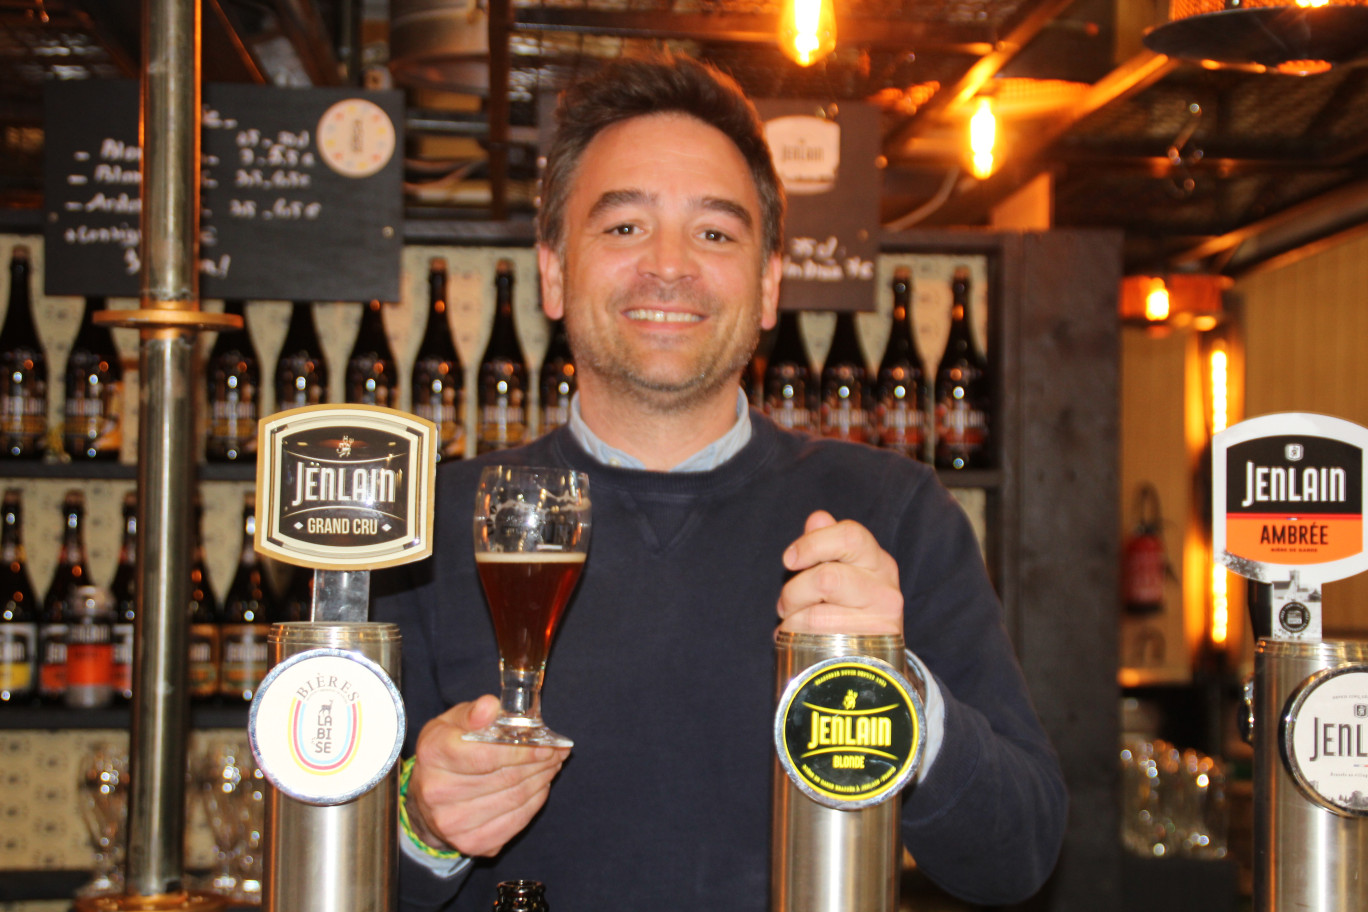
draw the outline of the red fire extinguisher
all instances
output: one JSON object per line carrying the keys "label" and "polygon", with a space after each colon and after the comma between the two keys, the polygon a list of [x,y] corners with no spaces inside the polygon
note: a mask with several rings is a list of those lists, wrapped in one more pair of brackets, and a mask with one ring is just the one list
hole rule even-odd
{"label": "red fire extinguisher", "polygon": [[1129,614],[1144,615],[1158,613],[1163,610],[1164,585],[1168,569],[1165,551],[1161,536],[1162,523],[1158,493],[1151,483],[1141,485],[1138,496],[1139,522],[1134,532],[1127,540],[1124,547],[1122,569],[1122,599],[1124,608]]}

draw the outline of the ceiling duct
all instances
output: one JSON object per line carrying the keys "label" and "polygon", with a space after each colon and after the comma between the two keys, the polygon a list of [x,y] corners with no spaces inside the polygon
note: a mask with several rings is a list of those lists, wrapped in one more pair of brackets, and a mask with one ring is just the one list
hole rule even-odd
{"label": "ceiling duct", "polygon": [[1290,73],[1307,73],[1321,71],[1368,56],[1368,0],[1315,0],[1321,5],[1311,6],[1312,0],[1190,0],[1171,0],[1171,21],[1148,32],[1143,41],[1150,50],[1175,58],[1230,65],[1250,65]]}
{"label": "ceiling duct", "polygon": [[405,87],[461,92],[483,96],[489,93],[489,39],[487,6],[483,0],[391,0],[390,25],[390,68],[396,83]]}

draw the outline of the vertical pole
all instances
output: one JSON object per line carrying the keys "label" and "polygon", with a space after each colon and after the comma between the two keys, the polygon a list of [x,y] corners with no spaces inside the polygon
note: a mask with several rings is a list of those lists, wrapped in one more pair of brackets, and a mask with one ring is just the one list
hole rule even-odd
{"label": "vertical pole", "polygon": [[[190,431],[194,425],[189,387],[194,331],[165,326],[145,328],[140,333],[140,396],[138,466],[139,603],[135,694],[131,739],[133,793],[129,811],[127,890],[131,895],[150,896],[180,892],[182,880],[186,754],[189,706],[186,678],[189,514],[194,476]],[[143,0],[144,58],[141,74],[142,216],[142,307],[146,310],[194,311],[198,309],[197,261],[200,80],[200,17],[198,0]]]}

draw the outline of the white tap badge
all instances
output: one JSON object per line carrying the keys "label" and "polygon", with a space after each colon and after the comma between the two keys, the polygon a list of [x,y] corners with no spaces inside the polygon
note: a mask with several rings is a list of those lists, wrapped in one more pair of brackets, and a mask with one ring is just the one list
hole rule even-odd
{"label": "white tap badge", "polygon": [[359,405],[323,405],[294,409],[268,416],[259,423],[256,550],[291,564],[332,570],[370,570],[421,559],[431,554],[432,511],[436,429],[431,422],[394,409]]}
{"label": "white tap badge", "polygon": [[1341,815],[1353,817],[1368,816],[1368,666],[1354,664],[1324,670],[1308,678],[1290,697],[1283,719],[1281,735],[1283,753],[1292,778],[1310,801]]}
{"label": "white tap badge", "polygon": [[1352,576],[1368,568],[1368,540],[1365,536],[1363,495],[1364,453],[1368,445],[1368,429],[1334,417],[1305,413],[1279,413],[1243,421],[1213,437],[1213,547],[1216,558],[1233,571],[1248,578],[1264,582],[1288,578],[1295,571],[1305,580],[1324,582]]}
{"label": "white tap badge", "polygon": [[329,806],[348,802],[373,789],[392,769],[399,755],[405,731],[405,717],[402,700],[393,682],[376,663],[358,653],[340,649],[321,648],[299,653],[280,662],[267,674],[251,706],[248,729],[251,748],[267,778],[285,795],[312,805]]}

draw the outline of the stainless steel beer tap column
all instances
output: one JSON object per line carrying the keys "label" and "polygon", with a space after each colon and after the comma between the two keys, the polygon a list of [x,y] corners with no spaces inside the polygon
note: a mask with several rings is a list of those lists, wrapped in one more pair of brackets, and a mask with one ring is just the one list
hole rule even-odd
{"label": "stainless steel beer tap column", "polygon": [[776,756],[772,821],[771,912],[897,912],[901,855],[898,827],[900,790],[917,774],[923,753],[925,720],[925,684],[917,676],[907,677],[903,639],[898,635],[864,636],[797,634],[781,631],[776,634],[778,707],[775,719]]}
{"label": "stainless steel beer tap column", "polygon": [[400,674],[400,637],[397,625],[368,622],[370,569],[421,559],[431,553],[431,507],[437,430],[431,423],[395,410],[363,406],[316,406],[281,412],[262,421],[258,442],[257,549],[315,575],[310,620],[273,625],[269,639],[272,666],[253,700],[248,724],[252,748],[269,782],[265,817],[263,898],[266,912],[387,912],[397,907],[398,755],[404,736],[404,713],[396,682]]}

